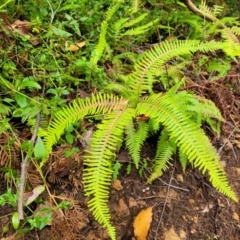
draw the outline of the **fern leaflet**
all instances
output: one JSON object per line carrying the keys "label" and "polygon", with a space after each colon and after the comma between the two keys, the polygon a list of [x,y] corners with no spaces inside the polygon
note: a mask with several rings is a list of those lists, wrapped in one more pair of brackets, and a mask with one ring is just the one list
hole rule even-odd
{"label": "fern leaflet", "polygon": [[176,144],[169,139],[169,134],[168,132],[163,130],[159,139],[157,146],[157,150],[156,155],[154,161],[153,169],[153,173],[151,175],[148,179],[148,183],[150,183],[157,178],[162,175],[163,171],[167,170],[170,164],[170,160],[172,159],[172,156],[175,152],[176,148]]}
{"label": "fern leaflet", "polygon": [[41,165],[43,166],[48,157],[52,150],[52,146],[57,143],[58,139],[60,138],[64,131],[71,123],[76,122],[88,115],[100,114],[104,114],[119,110],[125,108],[127,101],[121,98],[111,95],[106,94],[102,95],[98,94],[99,95],[94,95],[90,98],[82,99],[77,99],[72,102],[70,106],[64,108],[56,114],[53,121],[51,121],[47,129],[48,133],[45,137],[46,157],[42,160]]}
{"label": "fern leaflet", "polygon": [[116,239],[115,229],[110,222],[110,218],[109,209],[107,205],[107,200],[109,193],[109,187],[111,182],[111,178],[113,171],[112,163],[115,158],[115,153],[119,144],[123,141],[123,136],[124,128],[128,125],[135,113],[135,109],[128,108],[123,111],[115,112],[106,116],[106,119],[103,120],[102,124],[98,125],[98,130],[94,134],[90,144],[90,148],[87,152],[84,163],[86,167],[84,171],[83,177],[85,194],[88,196],[92,196],[88,203],[89,208],[92,212],[98,222],[104,225],[107,229],[112,240]]}
{"label": "fern leaflet", "polygon": [[126,131],[127,136],[126,139],[126,145],[129,151],[137,169],[138,169],[139,165],[140,157],[140,153],[141,147],[145,141],[148,136],[148,123],[142,122],[141,121],[138,125],[138,129],[136,130],[135,131],[133,123],[131,123],[127,126]]}

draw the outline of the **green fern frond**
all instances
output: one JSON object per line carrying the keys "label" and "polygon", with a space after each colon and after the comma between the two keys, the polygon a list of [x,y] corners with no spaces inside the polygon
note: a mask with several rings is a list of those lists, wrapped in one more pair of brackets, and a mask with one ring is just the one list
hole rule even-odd
{"label": "green fern frond", "polygon": [[224,8],[223,6],[215,5],[214,6],[212,12],[213,16],[217,16],[216,17],[218,16],[223,12]]}
{"label": "green fern frond", "polygon": [[138,12],[140,3],[139,4],[139,0],[132,0],[132,6],[131,10],[132,14]]}
{"label": "green fern frond", "polygon": [[139,99],[141,95],[152,89],[152,84],[154,80],[152,77],[154,75],[155,69],[157,69],[162,65],[172,58],[179,55],[190,54],[197,51],[204,51],[202,52],[213,51],[227,46],[224,43],[212,41],[208,42],[202,42],[195,40],[187,40],[183,41],[179,40],[173,41],[165,41],[157,45],[153,48],[143,54],[139,61],[135,64],[134,68],[135,70],[132,74],[128,76],[129,82],[130,90],[135,98],[135,99]]}
{"label": "green fern frond", "polygon": [[221,29],[222,35],[222,37],[226,39],[228,41],[232,43],[237,43],[239,42],[237,38],[229,28],[216,17],[221,11],[221,7],[216,7],[214,8],[216,9],[212,10],[207,6],[205,1],[203,1],[200,5],[198,10],[200,11],[201,15],[212,21],[214,23],[213,27],[218,25],[221,26],[222,30]]}
{"label": "green fern frond", "polygon": [[172,142],[169,138],[169,134],[168,132],[163,130],[160,137],[158,141],[157,147],[157,151],[154,159],[153,172],[148,179],[148,183],[152,183],[155,179],[162,175],[163,171],[167,170],[170,165],[171,165],[170,161],[172,158],[172,156],[175,152],[176,148],[176,144]]}
{"label": "green fern frond", "polygon": [[[220,133],[220,125],[223,120],[222,116],[220,111],[213,102],[209,100],[191,93],[189,93],[186,91],[182,91],[178,93],[175,97],[179,105],[185,106],[185,113],[190,116],[191,119],[200,126],[204,122],[208,123],[212,130],[219,135]],[[179,87],[178,88],[173,87],[165,94],[167,95],[172,94],[177,92],[175,90],[179,88]]]}
{"label": "green fern frond", "polygon": [[209,140],[200,127],[199,129],[199,125],[193,122],[185,113],[185,107],[180,105],[175,95],[170,95],[156,94],[151,96],[140,101],[137,107],[137,114],[144,114],[151,118],[155,118],[156,120],[164,125],[169,133],[171,138],[175,139],[175,142],[179,148],[183,153],[187,155],[188,159],[193,165],[204,173],[204,172],[208,171],[209,177],[210,175],[210,180],[215,188],[233,200],[238,201],[234,193],[228,184],[226,176],[219,162],[219,157],[216,151],[211,144]]}
{"label": "green fern frond", "polygon": [[[113,33],[115,37],[115,39],[119,39],[124,36],[139,35],[149,31],[154,24],[159,21],[159,19],[155,19],[155,20],[143,25],[135,27],[137,25],[144,19],[145,19],[148,14],[149,13],[144,13],[139,16],[135,18],[130,20],[130,18],[123,18],[117,21],[114,25],[114,31]],[[124,30],[124,29],[128,29],[129,30]],[[130,28],[132,29],[129,29]]]}
{"label": "green fern frond", "polygon": [[3,118],[10,114],[12,110],[12,107],[11,106],[7,106],[7,105],[1,102],[0,103],[0,118]]}
{"label": "green fern frond", "polygon": [[72,102],[70,106],[64,108],[55,115],[53,120],[50,123],[48,129],[47,128],[48,133],[45,137],[46,157],[42,160],[41,166],[43,166],[48,157],[52,150],[53,145],[57,143],[64,131],[71,123],[76,122],[88,115],[103,114],[109,113],[113,111],[118,111],[116,110],[124,109],[127,103],[127,101],[123,99],[110,94],[106,94],[102,95],[98,94],[91,97],[92,98],[81,99],[77,99]]}
{"label": "green fern frond", "polygon": [[240,36],[240,27],[234,26],[230,29],[231,31],[231,32],[238,36]]}
{"label": "green fern frond", "polygon": [[181,151],[179,151],[179,160],[181,164],[183,171],[185,172],[187,164],[188,160],[187,162],[188,159],[186,154]]}
{"label": "green fern frond", "polygon": [[135,35],[139,35],[144,33],[150,30],[153,25],[159,21],[159,19],[155,19],[157,20],[154,20],[144,25],[133,28],[125,31],[124,33],[120,34],[120,37],[127,36]]}
{"label": "green fern frond", "polygon": [[150,135],[152,134],[156,134],[156,133],[160,128],[161,124],[159,124],[159,122],[154,119],[149,119],[148,124],[149,131]]}
{"label": "green fern frond", "polygon": [[130,20],[131,21],[125,22],[122,26],[122,28],[127,28],[132,27],[140,22],[144,19],[145,19],[148,14],[149,13],[144,13],[139,16],[135,18]]}
{"label": "green fern frond", "polygon": [[126,131],[127,136],[126,137],[126,145],[129,151],[137,169],[139,168],[140,156],[140,154],[141,148],[143,144],[148,136],[148,132],[149,126],[148,128],[148,123],[142,122],[141,121],[138,125],[138,127],[136,131],[133,123],[131,123],[127,126]]}
{"label": "green fern frond", "polygon": [[88,203],[89,209],[92,211],[95,218],[98,222],[104,225],[107,229],[110,237],[114,240],[116,239],[115,229],[110,222],[110,218],[109,209],[107,205],[107,201],[109,193],[109,187],[111,183],[111,178],[113,171],[112,163],[115,158],[115,153],[119,144],[123,141],[123,136],[124,129],[132,120],[132,118],[135,114],[135,109],[128,108],[121,111],[115,112],[106,116],[106,119],[103,120],[102,124],[98,125],[98,130],[94,134],[92,139],[90,143],[89,149],[86,154],[84,158],[84,164],[86,167],[83,175],[84,189],[86,196],[92,196]]}
{"label": "green fern frond", "polygon": [[106,88],[106,90],[112,92],[116,92],[120,94],[120,95],[126,97],[126,99],[129,95],[129,92],[127,88],[122,84],[118,83],[113,83],[109,84]]}
{"label": "green fern frond", "polygon": [[204,16],[209,19],[211,19],[212,22],[214,22],[218,21],[218,18],[216,17],[219,12],[220,14],[221,9],[219,8],[217,8],[213,10],[209,7],[208,6],[205,1],[201,1],[203,2],[199,5],[199,9],[197,9],[201,12],[202,16]]}
{"label": "green fern frond", "polygon": [[125,24],[129,19],[130,18],[122,18],[120,19],[114,23],[113,28],[113,35],[115,39],[118,39],[121,31],[122,31],[122,27],[124,23]]}
{"label": "green fern frond", "polygon": [[220,111],[213,102],[207,99],[201,97],[192,95],[191,103],[187,107],[187,113],[190,114],[195,121],[196,123],[201,124],[204,122],[208,123],[212,130],[219,136],[220,134],[220,130],[221,122],[224,120],[222,116]]}
{"label": "green fern frond", "polygon": [[90,60],[91,66],[92,68],[97,67],[97,64],[101,57],[103,53],[106,46],[106,36],[108,28],[109,22],[116,11],[119,5],[118,1],[117,3],[115,3],[110,7],[109,8],[106,13],[106,17],[104,21],[103,21],[101,25],[101,29],[98,43],[92,54],[92,56]]}

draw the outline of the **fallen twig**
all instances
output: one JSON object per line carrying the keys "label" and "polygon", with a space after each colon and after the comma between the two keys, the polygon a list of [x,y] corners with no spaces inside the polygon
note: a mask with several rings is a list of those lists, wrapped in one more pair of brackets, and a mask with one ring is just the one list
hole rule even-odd
{"label": "fallen twig", "polygon": [[158,238],[158,233],[161,221],[162,221],[163,216],[167,202],[167,200],[169,196],[169,192],[171,187],[171,183],[173,179],[173,175],[175,170],[175,165],[174,168],[171,174],[170,180],[168,186],[167,190],[167,194],[165,200],[161,214],[157,227],[155,236],[154,240],[157,240]]}
{"label": "fallen twig", "polygon": [[[18,216],[19,220],[23,220],[24,219],[23,208],[23,196],[25,183],[26,177],[26,169],[28,164],[28,160],[29,160],[28,154],[27,153],[21,165],[21,171],[20,182],[18,186],[19,195],[18,200]],[[38,129],[40,122],[40,113],[38,113],[36,120],[36,122],[33,133],[32,137],[30,141],[34,144],[36,140]]]}

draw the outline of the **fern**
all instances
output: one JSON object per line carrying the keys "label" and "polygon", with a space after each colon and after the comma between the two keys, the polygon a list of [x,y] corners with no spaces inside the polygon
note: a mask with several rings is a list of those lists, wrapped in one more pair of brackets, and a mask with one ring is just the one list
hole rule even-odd
{"label": "fern", "polygon": [[[107,205],[109,194],[109,188],[113,171],[113,163],[116,157],[116,152],[123,140],[123,135],[126,129],[126,144],[137,168],[139,163],[141,147],[148,136],[161,130],[161,134],[159,140],[152,174],[147,181],[151,182],[170,166],[171,157],[178,151],[181,163],[185,171],[188,162],[203,172],[207,172],[214,187],[227,196],[236,201],[236,197],[229,185],[225,174],[219,163],[219,156],[202,129],[201,124],[206,121],[213,130],[219,133],[219,123],[222,119],[221,114],[212,102],[198,97],[185,91],[179,91],[182,82],[179,82],[165,93],[154,93],[151,86],[156,80],[156,72],[161,66],[174,57],[193,53],[197,51],[207,52],[220,49],[232,56],[240,53],[239,45],[233,47],[233,41],[219,42],[212,41],[208,42],[203,42],[192,40],[176,41],[165,41],[156,45],[151,50],[147,51],[136,61],[134,56],[134,68],[132,74],[121,76],[122,84],[111,85],[110,89],[118,91],[125,99],[110,94],[96,95],[83,100],[77,99],[69,106],[64,108],[54,116],[48,127],[45,139],[46,155],[40,166],[44,164],[52,150],[53,145],[56,144],[66,128],[72,123],[80,120],[87,116],[102,114],[102,121],[92,138],[84,159],[85,170],[83,174],[84,190],[86,195],[90,197],[88,205],[95,218],[106,227],[112,240],[116,239],[115,228],[111,225],[109,209]],[[114,3],[107,13],[106,18],[102,24],[101,31],[98,44],[92,56],[91,65],[95,68],[106,47],[106,37],[110,20],[113,16],[119,3]],[[130,27],[140,22],[142,16],[133,20],[121,19],[115,26],[120,37],[122,33],[121,24]],[[128,35],[142,33],[147,30],[150,25],[144,25],[129,30]],[[149,117],[148,122],[138,123],[137,128],[134,127],[134,119],[142,115]],[[216,9],[214,13],[207,7],[204,11],[215,21],[219,22],[214,14],[218,14],[221,9]],[[233,29],[237,35],[240,29]]]}
{"label": "fern", "polygon": [[232,44],[236,43],[240,43],[239,42],[237,38],[231,30],[230,28],[229,28],[217,18],[217,14],[218,16],[222,11],[222,7],[216,6],[215,7],[213,10],[211,9],[207,6],[205,1],[203,1],[200,5],[198,10],[202,16],[203,16],[210,20],[214,23],[213,26],[217,26],[217,25],[221,26],[222,30],[222,37]]}
{"label": "fern", "polygon": [[0,102],[0,119],[3,119],[4,118],[11,113],[12,109],[12,107],[10,106],[5,105],[4,103]]}
{"label": "fern", "polygon": [[[149,179],[149,183],[158,176],[169,166],[171,158],[171,154],[175,153],[177,146],[180,153],[180,160],[183,167],[186,168],[187,160],[195,167],[200,169],[203,173],[207,171],[214,187],[227,196],[237,201],[236,197],[228,184],[226,176],[219,163],[219,157],[201,128],[200,128],[202,121],[206,121],[213,125],[215,117],[217,123],[221,118],[220,114],[215,108],[215,106],[210,104],[210,110],[203,109],[210,103],[191,94],[184,91],[178,92],[181,82],[170,89],[164,94],[162,93],[156,94],[152,92],[149,97],[142,98],[142,95],[150,91],[154,80],[151,76],[154,75],[154,70],[172,57],[182,54],[190,54],[195,51],[200,50],[204,51],[224,48],[225,44],[215,42],[203,43],[196,41],[176,41],[174,42],[162,43],[144,54],[138,63],[135,64],[135,72],[124,78],[126,85],[121,91],[127,99],[120,98],[110,94],[92,96],[92,98],[82,100],[76,99],[70,106],[63,109],[55,115],[48,128],[48,132],[45,138],[45,142],[47,154],[41,165],[45,163],[47,157],[65,129],[72,123],[77,121],[88,115],[103,114],[103,119],[102,124],[100,124],[92,139],[84,161],[86,168],[83,175],[84,187],[86,195],[92,197],[89,201],[89,207],[96,219],[106,227],[112,240],[116,239],[115,230],[110,221],[109,210],[107,206],[107,202],[111,178],[113,171],[113,160],[116,158],[115,153],[122,142],[122,136],[125,129],[127,129],[127,145],[137,167],[140,157],[139,153],[142,145],[146,138],[150,133],[158,130],[162,125],[166,130],[166,135],[162,139],[163,145],[158,147],[153,172]],[[138,130],[135,131],[131,122],[135,117],[144,115],[150,118],[149,123],[140,123]]]}
{"label": "fern", "polygon": [[187,165],[187,161],[188,163],[187,159],[188,161],[187,155],[181,151],[179,151],[179,160],[181,164],[183,171],[185,172]]}
{"label": "fern", "polygon": [[140,5],[139,0],[132,0],[132,11],[130,12],[134,13],[138,12],[139,8],[139,3]]}
{"label": "fern", "polygon": [[113,34],[115,39],[118,40],[119,40],[125,36],[135,36],[140,35],[145,33],[151,29],[153,25],[159,21],[159,19],[156,19],[145,24],[144,25],[136,26],[137,25],[148,16],[148,13],[144,13],[139,16],[135,18],[130,20],[130,16],[129,18],[122,18],[115,23],[113,29],[114,29]]}
{"label": "fern", "polygon": [[224,43],[212,41],[208,42],[201,42],[197,40],[188,40],[182,41],[177,40],[173,41],[165,41],[157,45],[153,48],[145,52],[139,61],[134,66],[135,71],[128,76],[129,80],[129,86],[133,97],[133,101],[138,100],[140,97],[142,95],[149,91],[151,92],[152,84],[154,81],[154,77],[155,69],[157,69],[162,65],[172,58],[176,56],[187,54],[191,54],[192,52],[201,51],[205,52],[217,50],[226,47]]}
{"label": "fern", "polygon": [[[182,91],[175,95],[175,101],[178,102],[179,106],[185,107],[185,114],[187,114],[191,120],[195,122],[197,126],[201,126],[202,122],[207,122],[213,131],[219,135],[220,131],[220,121],[223,121],[220,111],[216,107],[214,103],[210,101],[186,92]],[[151,183],[155,179],[161,175],[168,167],[169,161],[176,150],[176,144],[173,138],[171,138],[169,132],[163,130],[161,136],[157,145],[157,152],[154,161],[153,172],[151,176],[149,177],[148,182]],[[179,160],[182,166],[184,171],[185,171],[187,163],[187,155],[179,149]],[[174,94],[177,88],[174,87],[167,92],[167,95]],[[180,85],[176,86],[179,87]]]}
{"label": "fern", "polygon": [[124,111],[119,111],[109,115],[106,118],[98,127],[99,129],[95,133],[90,144],[90,149],[86,154],[84,163],[87,167],[84,171],[83,179],[84,183],[84,189],[87,196],[92,196],[91,200],[88,203],[89,208],[93,213],[96,219],[106,227],[111,238],[116,240],[114,227],[110,223],[110,219],[109,210],[107,206],[107,200],[109,192],[108,188],[109,188],[111,182],[111,178],[113,171],[112,166],[112,162],[115,158],[115,153],[117,149],[118,144],[122,142],[122,136],[125,126],[127,126],[132,119],[135,114],[135,110],[130,108],[129,108]]}
{"label": "fern", "polygon": [[57,143],[58,140],[61,136],[66,128],[68,128],[70,124],[78,121],[88,115],[100,114],[104,114],[124,108],[127,103],[127,101],[121,98],[117,97],[113,95],[102,95],[92,95],[92,98],[78,99],[74,100],[70,106],[64,108],[55,115],[53,121],[51,121],[48,127],[46,136],[45,137],[45,142],[46,154],[45,158],[41,161],[41,166],[43,166],[52,150],[53,145]]}
{"label": "fern", "polygon": [[148,136],[148,132],[149,128],[148,123],[142,122],[141,121],[138,125],[138,129],[136,130],[135,131],[133,123],[130,123],[126,128],[126,135],[127,133],[126,141],[126,145],[129,151],[137,169],[139,168],[140,154],[141,147],[145,141]]}
{"label": "fern", "polygon": [[106,46],[106,35],[109,23],[109,22],[116,11],[119,5],[118,1],[117,3],[115,3],[110,7],[106,13],[106,17],[102,24],[101,25],[101,30],[98,43],[92,54],[92,56],[90,60],[91,66],[92,68],[97,67],[97,64],[101,57],[103,53]]}
{"label": "fern", "polygon": [[158,141],[157,147],[157,151],[154,159],[153,172],[151,175],[148,179],[148,183],[152,183],[155,179],[162,175],[163,171],[167,170],[167,168],[171,165],[170,161],[172,158],[172,156],[175,152],[176,148],[176,144],[172,141],[169,138],[169,134],[168,132],[163,130],[160,137]]}
{"label": "fern", "polygon": [[232,199],[237,201],[236,197],[228,184],[226,176],[219,163],[219,157],[216,151],[212,146],[208,139],[202,130],[184,113],[184,108],[178,104],[177,98],[173,95],[168,95],[156,94],[143,100],[139,101],[137,108],[137,114],[145,114],[151,118],[155,118],[158,122],[162,123],[166,127],[170,134],[171,138],[174,138],[177,145],[184,154],[186,154],[189,160],[193,165],[204,173],[205,173],[207,170],[210,176],[210,180],[214,187]]}
{"label": "fern", "polygon": [[[138,35],[142,34],[150,30],[153,25],[160,20],[157,19],[144,25],[140,26],[127,30],[121,34],[120,34],[119,38],[124,37],[122,36]],[[134,26],[135,25],[139,24],[139,22],[146,18],[146,16],[149,14],[145,13],[143,14],[142,14],[138,17],[130,21],[126,22],[122,24],[120,29],[129,28]]]}

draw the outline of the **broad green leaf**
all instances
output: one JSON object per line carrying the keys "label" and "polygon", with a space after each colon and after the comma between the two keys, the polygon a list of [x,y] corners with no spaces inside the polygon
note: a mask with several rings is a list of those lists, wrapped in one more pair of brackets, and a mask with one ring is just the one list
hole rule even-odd
{"label": "broad green leaf", "polygon": [[71,133],[67,133],[65,136],[66,139],[69,144],[72,144],[74,140],[73,135]]}
{"label": "broad green leaf", "polygon": [[37,158],[42,158],[44,157],[46,153],[44,144],[41,138],[42,137],[38,137],[36,143],[34,147],[34,156]]}
{"label": "broad green leaf", "polygon": [[68,37],[72,36],[72,34],[60,29],[53,26],[51,26],[53,33],[58,36],[62,37],[66,38],[64,37]]}
{"label": "broad green leaf", "polygon": [[20,223],[19,219],[18,214],[19,213],[15,212],[12,217],[12,224],[14,229],[17,230],[19,227],[19,223]]}
{"label": "broad green leaf", "polygon": [[15,99],[18,105],[22,108],[26,106],[27,104],[27,99],[25,95],[18,93],[15,94]]}
{"label": "broad green leaf", "polygon": [[41,87],[38,83],[34,81],[28,80],[29,81],[25,81],[21,82],[19,86],[18,85],[18,90],[25,89],[26,87],[30,87],[34,88],[41,89]]}

